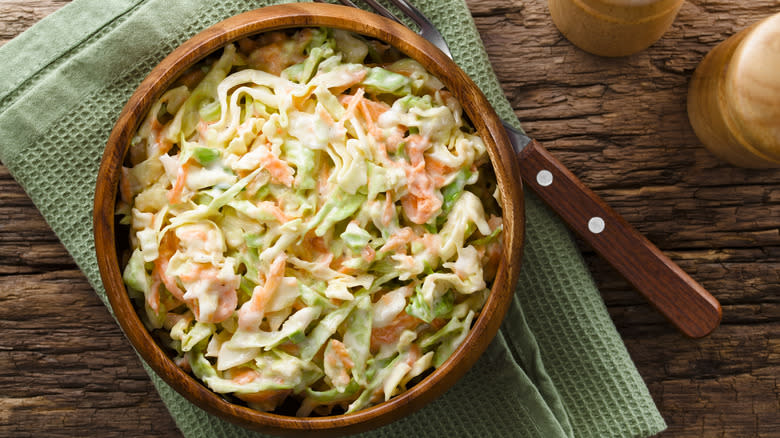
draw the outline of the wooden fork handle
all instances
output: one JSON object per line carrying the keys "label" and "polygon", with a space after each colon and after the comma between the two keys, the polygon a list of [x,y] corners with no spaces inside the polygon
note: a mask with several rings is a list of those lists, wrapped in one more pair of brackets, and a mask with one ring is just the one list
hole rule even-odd
{"label": "wooden fork handle", "polygon": [[684,334],[693,338],[706,336],[719,325],[721,318],[721,307],[717,300],[578,179],[536,141],[532,140],[519,154],[521,174],[525,184],[532,189],[586,242],[629,281],[650,303]]}

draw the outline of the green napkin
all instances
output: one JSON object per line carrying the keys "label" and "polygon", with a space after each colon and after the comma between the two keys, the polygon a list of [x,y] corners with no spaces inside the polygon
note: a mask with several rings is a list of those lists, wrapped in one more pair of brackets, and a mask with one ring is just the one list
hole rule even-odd
{"label": "green napkin", "polygon": [[[154,65],[181,42],[216,22],[243,11],[271,4],[274,0],[75,0],[0,49],[0,158],[30,196],[104,302],[108,305],[98,272],[92,236],[91,211],[98,166],[107,137],[125,101]],[[527,238],[521,277],[510,311],[497,337],[471,371],[446,394],[417,413],[364,436],[415,436],[642,437],[660,432],[666,427],[609,317],[598,292],[565,226],[532,195],[527,195]],[[464,0],[414,0],[444,34],[459,65],[477,82],[503,118],[517,121],[495,77]],[[188,437],[260,436],[211,416],[186,401],[146,368],[181,431]]]}

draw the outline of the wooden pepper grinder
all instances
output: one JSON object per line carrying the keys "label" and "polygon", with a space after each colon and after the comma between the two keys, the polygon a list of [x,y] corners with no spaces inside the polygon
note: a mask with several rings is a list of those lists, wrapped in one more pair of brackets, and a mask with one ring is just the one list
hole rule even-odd
{"label": "wooden pepper grinder", "polygon": [[694,73],[689,89],[688,100],[688,116],[697,136],[712,153],[734,165],[751,168],[763,168],[780,167],[780,13],[757,23],[724,41],[707,54]]}
{"label": "wooden pepper grinder", "polygon": [[592,54],[611,57],[626,56],[640,51],[650,46],[664,34],[673,22],[684,0],[548,0],[548,4],[553,21],[564,36],[575,45]]}

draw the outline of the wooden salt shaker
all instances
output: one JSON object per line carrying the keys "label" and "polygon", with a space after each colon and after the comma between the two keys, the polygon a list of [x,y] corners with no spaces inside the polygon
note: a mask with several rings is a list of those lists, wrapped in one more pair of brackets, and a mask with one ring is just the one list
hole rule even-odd
{"label": "wooden salt shaker", "polygon": [[688,116],[697,136],[712,153],[734,165],[751,168],[763,168],[780,167],[780,14],[776,14],[747,28],[718,45],[702,60],[693,76],[688,93]]}
{"label": "wooden salt shaker", "polygon": [[553,21],[564,36],[575,45],[592,54],[611,57],[626,56],[640,51],[650,46],[662,36],[673,22],[684,0],[548,0],[548,4]]}

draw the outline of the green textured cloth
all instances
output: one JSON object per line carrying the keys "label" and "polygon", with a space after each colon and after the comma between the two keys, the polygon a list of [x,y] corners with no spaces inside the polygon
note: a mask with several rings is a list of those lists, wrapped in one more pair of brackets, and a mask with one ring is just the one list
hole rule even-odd
{"label": "green textured cloth", "polygon": [[[32,199],[106,304],[106,299],[97,268],[91,224],[92,201],[98,166],[107,137],[125,101],[154,65],[180,43],[213,23],[244,11],[273,3],[269,0],[75,0],[0,49],[0,158]],[[500,332],[472,370],[446,394],[417,413],[365,436],[408,436],[641,437],[661,432],[666,426],[634,366],[566,227],[532,195],[527,196],[527,239],[521,276],[514,301]],[[516,120],[496,80],[466,5],[460,0],[414,0],[442,31],[458,63],[475,80],[504,119]],[[181,431],[188,437],[260,436],[210,416],[191,404],[150,372],[151,378]]]}

